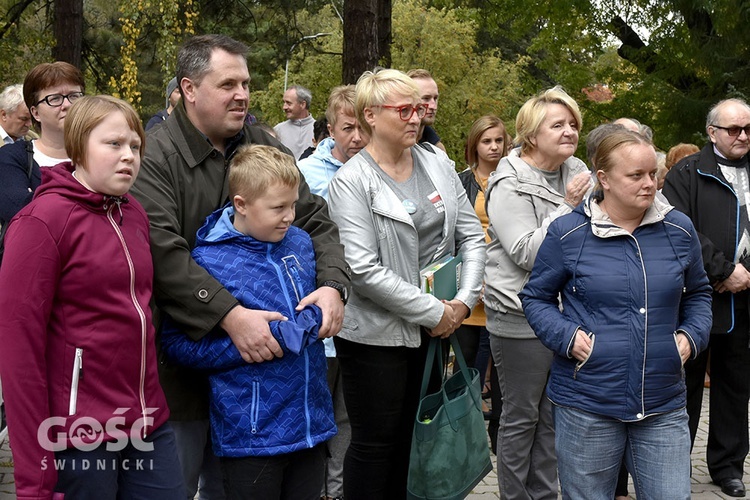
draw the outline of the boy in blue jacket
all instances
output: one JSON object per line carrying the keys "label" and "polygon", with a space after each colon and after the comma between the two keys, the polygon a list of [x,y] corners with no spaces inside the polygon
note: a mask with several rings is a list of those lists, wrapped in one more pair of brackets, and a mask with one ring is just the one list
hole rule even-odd
{"label": "boy in blue jacket", "polygon": [[219,329],[197,341],[192,340],[171,322],[162,331],[162,349],[170,360],[190,367],[210,370],[210,421],[214,451],[220,458],[225,491],[228,499],[318,499],[324,479],[325,442],[336,434],[331,399],[326,380],[326,359],[318,331],[323,315],[315,305],[297,311],[299,300],[316,289],[316,271],[312,240],[306,232],[293,226],[300,176],[293,159],[272,146],[249,145],[239,149],[233,157],[229,174],[229,190],[232,203],[210,215],[198,233],[193,257],[247,308],[280,313],[285,319],[269,321],[270,331],[284,350],[284,356],[260,363],[246,363],[227,334]]}

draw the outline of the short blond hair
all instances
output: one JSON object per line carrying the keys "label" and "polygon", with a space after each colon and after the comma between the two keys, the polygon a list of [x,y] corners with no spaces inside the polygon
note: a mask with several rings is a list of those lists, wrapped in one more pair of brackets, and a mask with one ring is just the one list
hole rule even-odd
{"label": "short blond hair", "polygon": [[291,187],[297,187],[300,182],[300,174],[293,157],[272,146],[250,144],[240,147],[233,156],[230,164],[228,178],[230,200],[239,194],[249,202],[261,196],[271,186],[275,184]]}
{"label": "short blond hair", "polygon": [[410,97],[417,101],[421,101],[419,89],[414,81],[403,72],[392,69],[386,69],[376,72],[365,71],[360,77],[355,87],[355,113],[360,125],[367,135],[372,135],[371,128],[364,118],[364,109],[383,104],[394,94]]}
{"label": "short blond hair", "polygon": [[84,167],[88,140],[92,130],[111,114],[118,111],[123,114],[130,129],[138,134],[141,142],[138,155],[143,158],[145,143],[145,133],[139,116],[132,106],[126,101],[107,95],[98,95],[96,96],[84,96],[80,98],[72,105],[65,118],[64,125],[64,141],[65,149],[73,164]]}
{"label": "short blond hair", "polygon": [[415,79],[434,79],[430,72],[428,70],[420,68],[415,69],[411,69],[406,73],[410,78]]}
{"label": "short blond hair", "polygon": [[516,118],[516,135],[513,143],[521,146],[521,153],[527,153],[536,147],[530,141],[537,134],[542,123],[546,119],[549,104],[560,104],[567,108],[573,116],[576,122],[579,132],[582,128],[582,120],[580,111],[577,103],[564,90],[561,86],[555,86],[536,95],[525,102],[519,111]]}
{"label": "short blond hair", "polygon": [[329,125],[333,128],[336,124],[338,112],[344,111],[354,115],[355,95],[355,85],[342,85],[334,88],[331,92],[328,101],[327,109],[325,115]]}

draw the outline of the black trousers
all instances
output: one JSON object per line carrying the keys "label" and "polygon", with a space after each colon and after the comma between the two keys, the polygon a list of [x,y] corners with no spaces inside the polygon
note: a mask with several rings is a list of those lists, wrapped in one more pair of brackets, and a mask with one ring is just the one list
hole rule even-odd
{"label": "black trousers", "polygon": [[742,479],[744,460],[748,453],[748,403],[750,399],[750,324],[748,320],[748,310],[735,311],[735,326],[730,334],[711,334],[708,352],[704,351],[694,360],[688,361],[685,365],[687,392],[687,408],[691,438],[694,443],[701,411],[705,370],[710,355],[711,363],[711,387],[709,411],[709,431],[706,456],[710,475],[714,481],[730,478]]}
{"label": "black trousers", "polygon": [[220,458],[224,485],[227,500],[318,500],[324,481],[325,458],[326,452],[325,444],[319,444],[312,448],[274,456],[229,458],[225,457]]}
{"label": "black trousers", "polygon": [[413,427],[416,416],[429,336],[423,333],[421,348],[373,346],[349,341],[336,337],[334,341],[342,373],[344,397],[351,427],[351,440],[344,462],[344,497],[348,500],[396,500],[405,498],[409,456]]}

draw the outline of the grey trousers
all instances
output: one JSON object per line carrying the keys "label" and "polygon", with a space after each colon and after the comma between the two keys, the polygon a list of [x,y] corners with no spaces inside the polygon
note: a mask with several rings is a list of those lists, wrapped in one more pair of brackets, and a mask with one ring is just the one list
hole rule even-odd
{"label": "grey trousers", "polygon": [[351,429],[344,401],[342,377],[338,359],[334,357],[327,357],[328,366],[327,379],[333,402],[334,418],[338,430],[337,434],[327,442],[328,456],[326,462],[324,491],[321,492],[321,497],[343,498],[343,467],[344,459],[351,437]]}
{"label": "grey trousers", "polygon": [[193,500],[198,491],[200,500],[225,500],[223,481],[218,457],[213,453],[210,436],[210,427],[209,420],[197,420],[195,421],[170,421],[175,437],[180,464],[183,472],[187,500]]}
{"label": "grey trousers", "polygon": [[545,390],[553,353],[543,346],[538,339],[511,339],[490,335],[491,350],[496,364],[503,401],[503,409],[500,417],[497,446],[498,480],[501,498],[513,500],[557,499],[558,491],[554,428],[552,420],[552,403],[546,398]]}

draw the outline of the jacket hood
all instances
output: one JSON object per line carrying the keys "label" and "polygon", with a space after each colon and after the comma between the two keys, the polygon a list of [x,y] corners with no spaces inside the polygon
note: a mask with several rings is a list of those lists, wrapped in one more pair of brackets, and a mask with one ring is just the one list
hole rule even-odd
{"label": "jacket hood", "polygon": [[[628,233],[618,226],[614,225],[609,217],[601,208],[593,195],[590,195],[573,211],[581,213],[591,219],[591,225],[593,234],[603,238],[622,235]],[[662,221],[670,211],[674,208],[665,201],[664,198],[657,193],[652,203],[647,209],[639,226],[642,226]]]}
{"label": "jacket hood", "polygon": [[327,137],[319,143],[311,156],[317,160],[325,163],[337,169],[344,165],[344,164],[334,157],[332,153],[335,143],[334,139],[330,137]]}
{"label": "jacket hood", "polygon": [[75,169],[71,162],[67,161],[50,168],[41,168],[42,180],[41,184],[34,194],[34,199],[49,194],[58,194],[67,198],[93,211],[103,211],[107,209],[111,202],[118,203],[127,203],[129,199],[128,195],[120,196],[116,196],[106,195],[90,191],[84,186],[74,177],[73,173]]}
{"label": "jacket hood", "polygon": [[231,202],[217,210],[208,216],[203,226],[199,229],[196,239],[196,246],[230,243],[239,245],[239,243],[253,251],[265,251],[270,247],[278,246],[281,242],[262,242],[248,235],[242,233],[235,228],[233,224],[233,219],[235,212]]}

